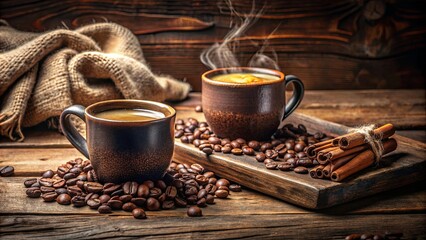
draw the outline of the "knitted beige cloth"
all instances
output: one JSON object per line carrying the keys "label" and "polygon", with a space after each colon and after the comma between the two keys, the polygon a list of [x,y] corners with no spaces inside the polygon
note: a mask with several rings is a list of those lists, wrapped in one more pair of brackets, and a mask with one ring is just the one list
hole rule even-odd
{"label": "knitted beige cloth", "polygon": [[120,98],[143,99],[158,101],[184,99],[190,91],[190,85],[176,80],[168,76],[159,76],[152,73],[144,59],[138,40],[128,29],[113,23],[102,23],[85,26],[75,30],[58,29],[40,34],[19,31],[11,27],[4,21],[0,20],[0,135],[6,136],[13,140],[23,140],[24,136],[20,128],[33,126],[53,117],[59,116],[63,109],[73,104],[80,104],[86,106],[99,101]]}

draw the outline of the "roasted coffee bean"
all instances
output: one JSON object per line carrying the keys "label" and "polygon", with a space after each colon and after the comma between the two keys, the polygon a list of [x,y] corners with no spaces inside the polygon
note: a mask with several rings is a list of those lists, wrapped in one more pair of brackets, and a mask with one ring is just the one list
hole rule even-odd
{"label": "roasted coffee bean", "polygon": [[204,143],[202,144],[198,147],[201,151],[202,150],[205,148],[213,148],[212,144],[208,143]]}
{"label": "roasted coffee bean", "polygon": [[203,152],[207,155],[209,155],[213,153],[213,151],[212,147],[204,147],[203,149],[202,147],[202,152]]}
{"label": "roasted coffee bean", "polygon": [[137,207],[134,203],[128,202],[122,205],[122,210],[129,212],[130,212],[137,208]]}
{"label": "roasted coffee bean", "polygon": [[27,189],[26,190],[26,195],[31,198],[37,198],[41,196],[41,192],[39,188],[37,187],[31,187]]}
{"label": "roasted coffee bean", "polygon": [[187,215],[190,217],[201,217],[202,215],[202,211],[199,207],[195,206],[190,206],[192,207],[189,207],[187,211]]}
{"label": "roasted coffee bean", "polygon": [[59,195],[64,193],[68,193],[68,190],[65,188],[59,188],[55,189],[55,192]]}
{"label": "roasted coffee bean", "polygon": [[288,153],[288,152],[284,155],[283,159],[286,160],[292,158],[293,158],[296,156],[292,153]]}
{"label": "roasted coffee bean", "polygon": [[177,188],[174,186],[168,186],[165,191],[166,197],[168,199],[174,199],[176,197],[177,193]]}
{"label": "roasted coffee bean", "polygon": [[274,149],[276,147],[283,142],[279,141],[281,140],[275,139],[271,141],[271,144]]}
{"label": "roasted coffee bean", "polygon": [[227,138],[223,138],[225,139],[221,139],[221,145],[224,146],[231,143],[231,140]]}
{"label": "roasted coffee bean", "polygon": [[206,197],[208,193],[205,189],[202,189],[198,192],[197,197],[198,199],[205,198]]}
{"label": "roasted coffee bean", "polygon": [[184,131],[180,130],[178,130],[176,131],[174,136],[176,137],[174,138],[179,138],[183,136],[184,135]]}
{"label": "roasted coffee bean", "polygon": [[83,181],[87,181],[87,174],[85,173],[83,173],[78,176],[76,177],[80,180]]}
{"label": "roasted coffee bean", "polygon": [[312,167],[313,165],[312,160],[308,158],[304,158],[297,160],[296,165],[306,167]]}
{"label": "roasted coffee bean", "polygon": [[206,203],[209,204],[214,204],[214,199],[215,199],[213,195],[209,194],[208,194],[205,199],[206,199]]}
{"label": "roasted coffee bean", "polygon": [[136,182],[129,182],[131,181],[127,182],[123,185],[122,189],[123,189],[124,194],[128,194],[134,196],[137,194],[138,187],[138,183]]}
{"label": "roasted coffee bean", "polygon": [[243,147],[242,150],[245,155],[251,155],[249,156],[255,155],[255,152],[253,148],[249,147]]}
{"label": "roasted coffee bean", "polygon": [[308,169],[307,168],[302,166],[299,166],[295,168],[294,171],[295,172],[301,174],[306,174],[308,173]]}
{"label": "roasted coffee bean", "polygon": [[273,149],[278,152],[284,149],[285,149],[286,145],[282,143],[278,145]]}
{"label": "roasted coffee bean", "polygon": [[200,139],[207,140],[210,136],[210,134],[206,133],[204,133],[200,135]]}
{"label": "roasted coffee bean", "polygon": [[290,164],[294,166],[298,165],[297,164],[297,160],[294,158],[290,158],[286,160],[286,163]]}
{"label": "roasted coffee bean", "polygon": [[69,172],[65,174],[63,178],[65,180],[67,180],[77,177],[77,175],[73,173]]}
{"label": "roasted coffee bean", "polygon": [[215,176],[215,174],[213,172],[209,171],[202,174],[204,175],[204,176],[208,178],[216,177]]}
{"label": "roasted coffee bean", "polygon": [[240,148],[243,146],[237,141],[235,140],[230,143],[232,148],[236,149],[234,148]]}
{"label": "roasted coffee bean", "polygon": [[55,174],[54,171],[50,170],[47,171],[42,174],[43,179],[44,178],[52,178],[54,175]]}
{"label": "roasted coffee bean", "polygon": [[230,184],[229,186],[229,190],[235,192],[241,192],[242,190],[240,185],[234,184]]}
{"label": "roasted coffee bean", "polygon": [[119,199],[122,203],[126,203],[131,201],[132,197],[132,195],[123,195],[119,197]]}
{"label": "roasted coffee bean", "polygon": [[219,179],[216,183],[217,188],[218,187],[223,186],[229,187],[230,186],[230,182],[226,179],[222,178],[223,179]]}
{"label": "roasted coffee bean", "polygon": [[76,184],[76,186],[77,186],[82,189],[84,189],[84,184],[87,182],[80,180],[78,180]]}
{"label": "roasted coffee bean", "polygon": [[34,184],[38,182],[38,179],[36,178],[32,178],[25,180],[24,185],[27,189],[28,188],[32,186]]}
{"label": "roasted coffee bean", "polygon": [[136,208],[132,210],[132,214],[134,218],[139,219],[146,219],[146,214],[144,210],[140,208]]}
{"label": "roasted coffee bean", "polygon": [[276,162],[272,159],[268,158],[266,158],[263,163],[266,165],[267,164],[274,163]]}
{"label": "roasted coffee bean", "polygon": [[320,140],[325,137],[325,134],[321,132],[317,132],[314,134],[314,138],[318,140]]}
{"label": "roasted coffee bean", "polygon": [[209,180],[209,178],[208,178],[203,175],[198,175],[195,177],[195,181],[200,185],[204,185],[208,184]]}
{"label": "roasted coffee bean", "polygon": [[147,180],[142,183],[142,184],[147,186],[148,188],[152,188],[156,185],[155,184],[154,182],[150,180]]}
{"label": "roasted coffee bean", "polygon": [[[86,194],[85,199],[86,203],[89,199],[94,199],[99,198],[99,195],[94,193],[88,193],[89,194]],[[72,196],[71,193],[70,195]]]}
{"label": "roasted coffee bean", "polygon": [[102,214],[105,214],[112,213],[112,211],[111,207],[107,206],[109,205],[104,204],[98,207],[98,212]]}
{"label": "roasted coffee bean", "polygon": [[222,150],[222,146],[219,144],[217,144],[213,146],[213,150],[216,152],[221,152]]}
{"label": "roasted coffee bean", "polygon": [[143,207],[145,205],[146,201],[146,199],[144,198],[133,198],[132,197],[131,202],[140,207]]}
{"label": "roasted coffee bean", "polygon": [[155,211],[160,209],[160,202],[156,199],[151,197],[147,199],[146,205],[147,209],[151,211]]}
{"label": "roasted coffee bean", "polygon": [[232,154],[237,155],[242,155],[243,153],[242,149],[238,148],[233,148],[231,151]]}
{"label": "roasted coffee bean", "polygon": [[265,154],[267,158],[274,159],[274,160],[278,157],[278,153],[274,150],[269,149],[265,151]]}
{"label": "roasted coffee bean", "polygon": [[186,199],[188,204],[191,205],[195,205],[197,201],[198,200],[196,195],[190,195],[192,196],[188,196]]}
{"label": "roasted coffee bean", "polygon": [[65,186],[66,182],[64,179],[60,179],[58,180],[53,182],[52,185],[54,188],[61,188]]}
{"label": "roasted coffee bean", "polygon": [[102,192],[103,189],[103,185],[99,183],[95,182],[87,182],[85,188],[85,190],[89,193],[98,193]]}
{"label": "roasted coffee bean", "polygon": [[346,235],[345,240],[359,240],[361,236],[360,234],[351,234],[347,236]]}
{"label": "roasted coffee bean", "polygon": [[81,181],[77,178],[73,178],[68,180],[67,179],[66,184],[67,186],[71,186],[76,185],[78,181]]}
{"label": "roasted coffee bean", "polygon": [[42,193],[53,192],[55,192],[55,188],[51,187],[41,186],[40,189]]}
{"label": "roasted coffee bean", "polygon": [[72,196],[72,197],[77,195],[81,195],[82,193],[82,189],[81,189],[77,186],[71,186],[67,188],[68,192],[68,194]]}
{"label": "roasted coffee bean", "polygon": [[42,196],[43,200],[46,202],[51,202],[56,200],[58,196],[59,195],[55,192],[45,192],[47,193],[43,193]]}
{"label": "roasted coffee bean", "polygon": [[262,162],[266,159],[266,155],[263,153],[257,153],[255,157],[255,158],[258,162]]}
{"label": "roasted coffee bean", "polygon": [[173,200],[167,200],[163,202],[162,205],[162,209],[166,210],[173,209],[175,208],[175,204]]}
{"label": "roasted coffee bean", "polygon": [[204,167],[202,165],[198,164],[192,164],[190,167],[195,170],[199,173],[202,174],[204,171]]}
{"label": "roasted coffee bean", "polygon": [[73,173],[78,176],[82,171],[79,167],[75,167],[75,166],[68,171],[71,173]]}
{"label": "roasted coffee bean", "polygon": [[215,137],[209,137],[208,140],[210,143],[214,145],[222,143],[221,142],[221,140],[219,138]]}
{"label": "roasted coffee bean", "polygon": [[100,196],[99,199],[99,200],[101,204],[106,203],[112,198],[108,195],[106,194],[104,194]]}
{"label": "roasted coffee bean", "polygon": [[198,190],[197,191],[197,187],[193,186],[189,186],[191,187],[187,187],[185,191],[185,195],[188,196],[194,195],[197,194]]}
{"label": "roasted coffee bean", "polygon": [[306,153],[302,151],[303,152],[300,152],[296,153],[296,157],[299,158],[305,158],[306,157]]}
{"label": "roasted coffee bean", "polygon": [[86,205],[85,198],[82,196],[74,196],[73,198],[72,196],[71,203],[74,205],[72,206],[78,207],[82,207]]}
{"label": "roasted coffee bean", "polygon": [[176,197],[174,200],[176,208],[177,207],[185,207],[187,206],[187,202],[183,199],[179,197]]}
{"label": "roasted coffee bean", "polygon": [[92,209],[98,209],[101,205],[101,203],[99,199],[90,199],[85,203]]}
{"label": "roasted coffee bean", "polygon": [[162,193],[161,189],[155,187],[149,190],[149,197],[158,198]]}
{"label": "roasted coffee bean", "polygon": [[58,195],[56,199],[57,203],[58,203],[62,205],[67,205],[71,204],[71,196],[67,194],[60,194],[59,197]]}
{"label": "roasted coffee bean", "polygon": [[272,144],[270,143],[265,143],[261,145],[260,149],[263,153],[264,152],[269,149],[272,149]]}
{"label": "roasted coffee bean", "polygon": [[221,190],[225,190],[229,192],[229,188],[226,186],[220,186],[216,189]]}
{"label": "roasted coffee bean", "polygon": [[197,201],[196,205],[199,207],[206,207],[206,199],[205,198],[201,198]]}
{"label": "roasted coffee bean", "polygon": [[93,170],[93,166],[90,164],[84,167],[83,168],[83,172],[87,173],[92,170]]}
{"label": "roasted coffee bean", "polygon": [[15,168],[11,166],[3,166],[5,167],[1,167],[0,170],[0,176],[4,177],[8,177],[12,176],[15,171]]}
{"label": "roasted coffee bean", "polygon": [[167,198],[165,193],[163,193],[157,198],[160,203],[163,203],[166,199]]}
{"label": "roasted coffee bean", "polygon": [[257,151],[259,150],[261,145],[260,144],[258,141],[250,141],[249,143],[248,141],[248,146],[256,151]]}
{"label": "roasted coffee bean", "polygon": [[285,143],[287,150],[294,150],[295,144],[294,142],[287,142]]}
{"label": "roasted coffee bean", "polygon": [[50,178],[40,178],[39,182],[41,186],[53,187],[51,186],[53,186],[53,182],[54,180]]}
{"label": "roasted coffee bean", "polygon": [[184,182],[183,181],[178,179],[174,179],[172,183],[172,185],[179,189],[183,187],[184,186]]}
{"label": "roasted coffee bean", "polygon": [[283,163],[282,164],[278,164],[277,168],[282,171],[288,171],[292,170],[292,166],[291,164]]}
{"label": "roasted coffee bean", "polygon": [[63,177],[69,170],[68,168],[61,166],[59,168],[58,166],[57,173],[59,177]]}
{"label": "roasted coffee bean", "polygon": [[229,194],[230,193],[226,190],[217,190],[215,193],[215,195],[219,198],[227,198]]}
{"label": "roasted coffee bean", "polygon": [[41,187],[40,182],[39,184],[39,179],[37,182],[30,186],[33,187],[37,187],[37,188]]}
{"label": "roasted coffee bean", "polygon": [[306,146],[307,145],[303,142],[299,142],[294,146],[294,150],[297,152],[302,152]]}
{"label": "roasted coffee bean", "polygon": [[208,183],[209,184],[214,184],[215,185],[217,181],[217,179],[215,178],[209,178]]}
{"label": "roasted coffee bean", "polygon": [[121,187],[122,186],[118,184],[108,183],[103,186],[103,190],[104,194],[106,194],[110,195],[114,192],[120,189]]}
{"label": "roasted coffee bean", "polygon": [[232,148],[228,146],[224,146],[223,148],[222,146],[222,152],[226,154],[231,153],[232,149]]}
{"label": "roasted coffee bean", "polygon": [[265,167],[270,170],[276,170],[277,168],[277,166],[278,164],[274,162],[269,163],[265,164]]}
{"label": "roasted coffee bean", "polygon": [[184,120],[182,119],[177,119],[175,123],[177,125],[184,125]]}
{"label": "roasted coffee bean", "polygon": [[116,209],[117,210],[122,208],[123,204],[121,201],[117,199],[118,200],[114,199],[110,199],[107,203],[107,205],[113,209]]}

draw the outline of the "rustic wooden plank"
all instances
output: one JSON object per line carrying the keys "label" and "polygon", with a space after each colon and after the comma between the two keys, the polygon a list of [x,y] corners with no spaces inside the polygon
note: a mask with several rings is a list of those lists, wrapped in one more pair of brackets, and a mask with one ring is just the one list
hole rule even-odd
{"label": "rustic wooden plank", "polygon": [[[419,184],[414,184],[404,188],[397,189],[394,191],[389,191],[382,194],[358,200],[342,205],[319,211],[316,213],[335,214],[363,214],[421,212],[426,211],[426,204],[423,200],[426,196],[426,187]],[[228,199],[217,199],[216,204],[209,207],[204,212],[211,216],[232,215],[245,215],[284,214],[294,214],[307,213],[316,214],[314,212],[298,207],[249,189],[244,188],[242,192],[236,193],[232,192]],[[8,178],[0,178],[0,201],[2,204],[0,207],[0,214],[49,214],[98,215],[96,211],[91,210],[87,207],[81,208],[76,208],[69,206],[60,205],[55,203],[44,203],[41,198],[35,199],[26,197],[23,183],[27,177],[10,177]],[[185,209],[177,209],[172,211],[149,212],[148,216],[169,216],[180,217],[185,215]],[[111,215],[129,216],[129,213],[122,211],[116,211]]]}
{"label": "rustic wooden plank", "polygon": [[[386,163],[386,165],[376,169],[370,168],[359,173],[340,183],[324,180],[314,179],[307,175],[302,175],[292,172],[272,171],[265,168],[263,163],[259,163],[249,156],[235,156],[231,154],[216,153],[207,156],[192,145],[175,141],[175,147],[174,160],[202,164],[209,169],[213,169],[219,174],[243,185],[289,202],[305,207],[315,209],[325,208],[390,189],[426,179],[423,172],[426,168],[426,144],[399,136],[395,136],[399,144],[397,150],[382,159],[382,163]],[[334,123],[295,113],[288,118],[286,122],[303,123],[311,132],[320,131],[330,134],[343,134],[349,131],[347,127]],[[200,114],[197,119],[202,120],[204,115]]]}
{"label": "rustic wooden plank", "polygon": [[68,215],[58,216],[46,215],[42,216],[22,215],[0,216],[0,226],[2,230],[0,236],[4,239],[31,238],[44,239],[77,239],[81,238],[88,239],[122,238],[177,239],[233,239],[237,238],[256,239],[342,239],[347,235],[354,233],[382,233],[386,231],[395,232],[404,232],[404,238],[411,239],[421,239],[426,237],[425,229],[423,225],[426,215],[424,214],[382,215],[355,215],[349,216],[317,215],[313,216],[308,214],[280,215],[269,214],[271,215],[219,216],[210,216],[199,218],[179,217],[181,218],[152,217],[145,220],[136,220],[131,217],[113,216],[94,216]]}

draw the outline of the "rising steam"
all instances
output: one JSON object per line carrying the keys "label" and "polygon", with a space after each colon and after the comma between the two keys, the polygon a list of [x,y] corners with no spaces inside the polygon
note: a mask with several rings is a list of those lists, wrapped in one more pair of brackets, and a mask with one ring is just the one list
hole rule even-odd
{"label": "rising steam", "polygon": [[253,24],[257,21],[264,11],[264,7],[257,11],[256,9],[255,2],[253,1],[250,13],[246,14],[242,14],[238,12],[233,8],[231,0],[226,0],[225,2],[230,12],[231,17],[230,26],[231,30],[226,35],[221,43],[216,43],[202,52],[200,56],[201,62],[207,67],[211,69],[244,66],[270,68],[279,70],[277,53],[272,50],[272,57],[270,57],[265,54],[265,50],[268,46],[268,40],[278,28],[278,27],[271,33],[263,43],[261,48],[251,57],[247,64],[241,65],[236,56],[236,52],[239,45],[239,40]]}

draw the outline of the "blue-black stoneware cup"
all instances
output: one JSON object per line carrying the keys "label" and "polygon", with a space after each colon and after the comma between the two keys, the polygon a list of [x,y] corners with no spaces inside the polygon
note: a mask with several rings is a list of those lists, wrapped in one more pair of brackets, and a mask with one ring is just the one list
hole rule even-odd
{"label": "blue-black stoneware cup", "polygon": [[[110,100],[93,104],[86,108],[80,105],[73,105],[63,111],[60,118],[61,127],[64,134],[72,144],[75,147],[86,157],[90,159],[97,177],[100,182],[112,182],[117,183],[129,181],[139,181],[159,179],[163,177],[170,162],[173,154],[174,146],[174,124],[176,112],[173,108],[165,104],[150,101],[134,100]],[[156,111],[162,113],[164,117],[148,121],[130,121],[112,120],[96,117],[96,114],[103,111],[115,109],[136,109],[134,108]],[[86,122],[86,140],[80,135],[70,120],[70,115],[75,115]]]}

